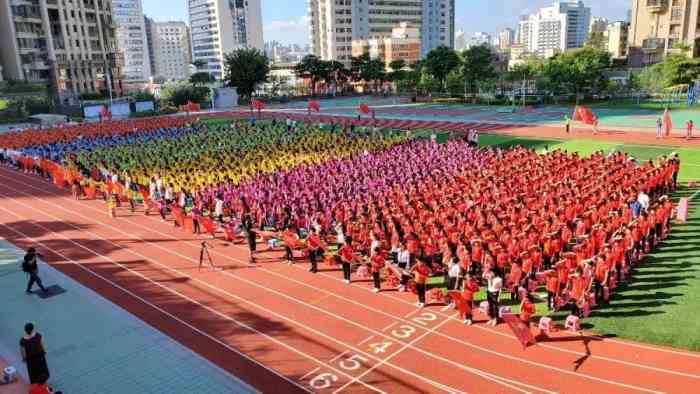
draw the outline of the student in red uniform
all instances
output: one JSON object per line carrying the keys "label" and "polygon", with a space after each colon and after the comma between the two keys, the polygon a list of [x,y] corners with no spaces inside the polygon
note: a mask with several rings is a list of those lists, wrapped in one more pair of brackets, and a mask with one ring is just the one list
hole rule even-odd
{"label": "student in red uniform", "polygon": [[425,302],[426,284],[427,279],[430,274],[430,270],[428,266],[423,259],[418,259],[416,264],[410,269],[410,272],[413,273],[416,285],[416,289],[418,294],[418,298],[417,307],[421,308],[425,306]]}
{"label": "student in red uniform", "polygon": [[467,274],[463,284],[462,294],[466,304],[466,313],[464,323],[468,325],[472,325],[472,315],[474,295],[479,292],[479,286],[478,282],[474,276]]}
{"label": "student in red uniform", "polygon": [[556,306],[555,301],[556,297],[559,292],[560,283],[558,275],[556,270],[550,270],[546,272],[545,286],[547,292],[548,308],[550,311],[555,310]]}
{"label": "student in red uniform", "polygon": [[370,259],[374,288],[373,290],[376,294],[381,291],[381,283],[380,278],[381,270],[385,265],[385,257],[378,246],[373,249],[372,257]]}
{"label": "student in red uniform", "polygon": [[570,290],[572,306],[572,314],[582,318],[582,311],[581,306],[583,303],[585,294],[587,290],[588,285],[583,275],[582,269],[578,266],[574,275],[570,279]]}
{"label": "student in red uniform", "polygon": [[293,264],[293,252],[292,247],[297,244],[298,238],[296,231],[293,228],[289,227],[283,231],[281,237],[284,244],[285,250],[285,258],[288,264]]}
{"label": "student in red uniform", "polygon": [[311,228],[307,241],[308,252],[311,265],[309,271],[313,273],[317,273],[317,260],[321,253],[321,240],[315,229]]}
{"label": "student in red uniform", "polygon": [[612,255],[611,254],[610,249],[607,245],[605,249],[605,253],[603,256],[599,256],[596,260],[594,278],[595,297],[597,303],[602,303],[603,299],[603,289],[607,282],[610,268],[608,256]]}
{"label": "student in red uniform", "polygon": [[533,296],[529,293],[527,293],[526,297],[524,297],[521,303],[520,308],[520,317],[523,322],[529,326],[530,324],[530,317],[536,313],[536,309]]}
{"label": "student in red uniform", "polygon": [[343,273],[344,282],[349,285],[351,281],[351,264],[354,262],[355,258],[354,252],[352,246],[352,238],[347,235],[345,243],[338,251],[338,255],[340,256]]}

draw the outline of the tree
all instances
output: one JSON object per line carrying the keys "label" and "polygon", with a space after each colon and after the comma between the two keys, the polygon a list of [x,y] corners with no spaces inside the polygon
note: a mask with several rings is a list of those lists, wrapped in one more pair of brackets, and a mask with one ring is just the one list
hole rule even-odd
{"label": "tree", "polygon": [[603,51],[607,51],[608,47],[608,41],[603,32],[590,32],[584,46]]}
{"label": "tree", "polygon": [[189,84],[180,84],[178,85],[169,85],[162,89],[161,96],[161,100],[166,102],[174,106],[178,106],[183,105],[190,101],[197,103],[209,102],[209,89],[205,87],[196,87]]}
{"label": "tree", "polygon": [[577,95],[588,92],[598,92],[603,90],[607,87],[608,79],[606,73],[609,69],[611,65],[611,58],[608,52],[589,47],[567,52],[557,55],[547,60],[543,66],[542,75],[546,80],[548,88],[554,93],[569,92],[573,91]]}
{"label": "tree", "polygon": [[378,59],[371,59],[368,53],[366,53],[358,57],[351,58],[351,73],[355,81],[363,81],[364,83],[374,87],[375,91],[379,90],[377,86],[386,81],[386,73],[384,63]]}
{"label": "tree", "polygon": [[204,86],[210,83],[215,82],[215,77],[208,72],[196,72],[189,77],[189,81],[192,85],[197,86]]}
{"label": "tree", "polygon": [[391,61],[388,67],[392,70],[387,74],[387,79],[392,82],[396,84],[400,81],[406,79],[407,71],[405,70],[406,66],[405,60],[401,59]]}
{"label": "tree", "polygon": [[316,84],[322,80],[324,72],[324,66],[322,61],[315,55],[306,55],[295,67],[295,73],[297,77],[310,79],[311,85],[311,94],[316,95]]}
{"label": "tree", "polygon": [[146,90],[141,90],[133,94],[132,98],[136,101],[155,101],[155,97],[153,94]]}
{"label": "tree", "polygon": [[427,70],[439,83],[441,88],[444,89],[446,79],[450,72],[460,66],[461,62],[459,57],[455,51],[448,47],[444,46],[439,46],[428,53],[425,59],[424,64]]}
{"label": "tree", "polygon": [[465,81],[465,85],[470,92],[474,92],[479,83],[487,81],[496,77],[496,73],[493,64],[493,54],[488,46],[478,45],[470,48],[462,52],[462,76]]}
{"label": "tree", "polygon": [[347,69],[342,62],[332,60],[327,62],[326,61],[327,65],[321,68],[328,70],[326,82],[328,84],[333,84],[336,89],[343,91],[345,85],[351,76],[350,70]]}
{"label": "tree", "polygon": [[250,98],[255,90],[257,85],[267,81],[270,66],[267,56],[259,50],[254,48],[240,49],[225,55],[224,63],[225,65],[225,74],[224,79],[227,87],[236,87],[238,93],[244,101]]}

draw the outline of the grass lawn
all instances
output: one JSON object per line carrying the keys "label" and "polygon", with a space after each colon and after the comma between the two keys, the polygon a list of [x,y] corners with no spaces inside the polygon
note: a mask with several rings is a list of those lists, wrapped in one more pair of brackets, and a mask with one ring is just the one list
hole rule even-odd
{"label": "grass lawn", "polygon": [[0,100],[0,111],[5,110],[7,108],[8,102],[7,100],[1,99]]}
{"label": "grass lawn", "polygon": [[[595,308],[583,324],[584,328],[602,334],[609,334],[628,339],[700,351],[700,317],[696,315],[700,301],[700,203],[700,188],[687,189],[687,180],[700,180],[700,149],[676,149],[663,147],[628,145],[588,140],[549,140],[485,134],[480,137],[482,144],[503,146],[524,145],[538,150],[559,148],[586,155],[599,150],[608,151],[613,148],[625,151],[643,161],[674,151],[679,153],[681,160],[681,171],[679,178],[684,184],[674,196],[676,200],[681,197],[691,198],[689,221],[685,224],[674,225],[671,235],[651,254],[638,264],[631,279],[617,288],[608,305]],[[545,304],[537,304],[539,314],[546,312]],[[565,313],[554,314],[557,320],[563,320]]]}

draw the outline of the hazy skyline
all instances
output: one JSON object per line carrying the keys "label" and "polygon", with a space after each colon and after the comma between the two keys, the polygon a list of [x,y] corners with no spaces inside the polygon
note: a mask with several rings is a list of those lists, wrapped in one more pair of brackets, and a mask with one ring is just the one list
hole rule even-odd
{"label": "hazy skyline", "polygon": [[[481,31],[493,34],[507,27],[516,28],[520,15],[529,14],[541,7],[551,5],[554,0],[455,0],[456,6],[456,29],[463,29],[468,35],[474,32]],[[305,45],[309,43],[308,20],[308,4],[306,0],[262,0],[263,29],[264,41],[271,41],[275,40],[287,44],[296,44]],[[159,21],[174,20],[187,21],[186,1],[177,1],[180,6],[175,6],[172,0],[142,0],[144,12],[147,16]],[[627,12],[631,5],[632,0],[585,0],[584,3],[592,9],[592,16],[601,16],[613,20],[624,20]]]}

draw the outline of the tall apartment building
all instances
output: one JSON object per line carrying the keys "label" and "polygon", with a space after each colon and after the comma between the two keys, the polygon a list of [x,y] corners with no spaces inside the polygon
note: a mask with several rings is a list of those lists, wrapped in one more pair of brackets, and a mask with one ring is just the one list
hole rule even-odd
{"label": "tall apartment building", "polygon": [[115,24],[112,15],[111,1],[106,0],[5,0],[0,3],[0,56],[5,78],[49,83],[62,102],[75,100],[81,93],[105,90],[120,91],[121,68],[116,50]]}
{"label": "tall apartment building", "polygon": [[628,37],[629,23],[622,21],[618,21],[608,24],[608,25],[604,35],[607,40],[608,51],[613,59],[623,59],[627,57],[628,53]]}
{"label": "tall apartment building", "polygon": [[515,31],[510,28],[506,28],[499,32],[498,39],[498,50],[505,51],[511,48],[515,41]]}
{"label": "tall apartment building", "polygon": [[264,52],[264,46],[262,29],[261,0],[187,0],[190,26],[191,30],[192,56],[193,61],[201,61],[205,63],[205,67],[200,67],[200,71],[207,71],[220,80],[224,75],[224,56],[232,51],[243,48],[256,48]]}
{"label": "tall apartment building", "polygon": [[309,0],[310,38],[314,54],[325,60],[336,60],[349,63],[352,55],[352,40],[381,39],[391,37],[393,28],[403,22],[420,29],[422,56],[437,47],[443,45],[454,48],[454,0],[376,0],[368,1],[336,0]]}
{"label": "tall apartment building", "polygon": [[152,36],[154,20],[144,15],[144,23],[146,38],[149,60],[149,65],[151,71],[154,77],[156,68],[155,63],[155,56],[153,46],[153,36]]}
{"label": "tall apartment building", "polygon": [[178,81],[187,79],[190,74],[189,67],[191,62],[190,39],[189,27],[183,22],[172,21],[172,22],[151,22],[148,36],[150,37],[149,45],[153,50],[153,77],[160,80]]}
{"label": "tall apartment building", "polygon": [[151,78],[151,70],[147,42],[144,18],[141,0],[112,0],[113,13],[117,26],[116,34],[117,36],[117,47],[123,58],[123,78],[125,83],[130,84],[146,83]]}
{"label": "tall apartment building", "polygon": [[542,8],[536,13],[522,18],[519,25],[519,42],[524,45],[526,51],[542,56],[547,56],[570,49],[583,47],[587,36],[590,24],[590,8],[586,7],[582,1],[573,2],[559,1],[555,0],[551,7]]}
{"label": "tall apartment building", "polygon": [[691,46],[690,54],[697,57],[700,53],[700,0],[633,0],[632,4],[629,33],[629,64],[636,66],[655,63],[661,61],[665,55],[671,52],[681,52],[674,47],[680,43]]}

